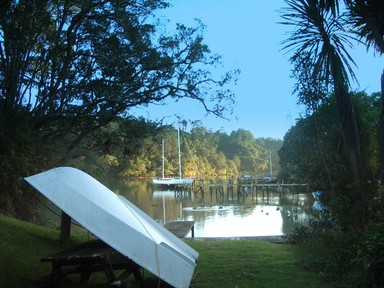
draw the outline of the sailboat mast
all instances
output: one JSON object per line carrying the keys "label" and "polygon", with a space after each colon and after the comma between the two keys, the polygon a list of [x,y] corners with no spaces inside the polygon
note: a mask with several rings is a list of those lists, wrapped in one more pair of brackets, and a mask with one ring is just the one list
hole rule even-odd
{"label": "sailboat mast", "polygon": [[162,139],[162,178],[165,178],[165,174],[164,170],[165,172],[165,167],[164,162],[165,164],[165,158],[164,153],[165,155],[164,146],[164,139]]}
{"label": "sailboat mast", "polygon": [[179,170],[179,176],[180,180],[182,178],[181,165],[181,157],[180,142],[180,128],[178,128],[178,154]]}

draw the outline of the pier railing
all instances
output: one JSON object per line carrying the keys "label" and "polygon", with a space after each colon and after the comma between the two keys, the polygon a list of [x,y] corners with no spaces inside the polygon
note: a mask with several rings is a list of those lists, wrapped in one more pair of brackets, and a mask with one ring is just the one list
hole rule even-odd
{"label": "pier railing", "polygon": [[191,193],[199,194],[200,193],[204,193],[204,191],[208,190],[212,193],[215,193],[220,195],[224,195],[225,189],[229,193],[236,193],[240,196],[246,196],[251,193],[258,192],[258,190],[268,191],[271,190],[284,192],[290,189],[295,189],[299,188],[308,190],[308,185],[304,183],[291,183],[267,182],[261,182],[256,179],[252,178],[239,178],[235,179],[231,178],[227,179],[228,180],[218,178],[220,179],[195,179],[192,185],[180,185],[176,187],[176,192]]}

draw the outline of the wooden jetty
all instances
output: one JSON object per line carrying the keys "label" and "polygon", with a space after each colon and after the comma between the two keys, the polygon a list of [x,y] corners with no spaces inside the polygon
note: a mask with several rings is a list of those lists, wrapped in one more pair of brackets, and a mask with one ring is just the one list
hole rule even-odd
{"label": "wooden jetty", "polygon": [[199,182],[201,183],[194,183],[192,190],[197,193],[205,188],[209,188],[209,189],[219,193],[223,193],[224,188],[231,189],[237,189],[238,193],[242,193],[246,190],[262,189],[267,190],[272,190],[283,191],[287,189],[300,188],[307,188],[307,184],[297,184],[293,183],[289,184],[277,183],[241,183],[243,182],[234,183],[230,181],[227,183],[218,182],[220,183],[214,183],[211,179],[209,183]]}
{"label": "wooden jetty", "polygon": [[219,197],[223,197],[226,191],[227,196],[231,195],[233,197],[236,193],[238,197],[246,197],[250,194],[252,195],[262,190],[262,193],[272,191],[278,191],[284,193],[290,189],[297,189],[299,188],[308,190],[308,185],[304,183],[305,184],[289,183],[285,184],[283,183],[259,182],[254,178],[249,178],[243,179],[239,178],[235,182],[233,178],[229,178],[227,181],[222,179],[212,180],[214,179],[203,180],[205,179],[196,179],[192,185],[180,185],[175,187],[175,197],[180,197],[191,196],[193,192],[195,196],[196,195],[202,194],[207,191],[212,195],[213,194]]}

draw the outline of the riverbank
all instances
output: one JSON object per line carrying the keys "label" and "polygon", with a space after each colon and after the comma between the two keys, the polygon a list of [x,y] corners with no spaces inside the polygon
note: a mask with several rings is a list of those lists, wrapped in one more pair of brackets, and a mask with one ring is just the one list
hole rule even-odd
{"label": "riverbank", "polygon": [[287,237],[284,235],[276,235],[272,236],[249,236],[229,237],[202,237],[186,238],[187,240],[204,241],[232,241],[249,240],[253,240],[264,241],[279,244],[286,244],[287,242]]}
{"label": "riverbank", "polygon": [[[299,264],[295,251],[295,247],[288,244],[281,245],[268,241],[274,239],[269,237],[254,239],[236,237],[231,240],[220,238],[214,239],[219,241],[208,241],[208,239],[186,239],[187,244],[197,250],[200,253],[191,286],[195,288],[216,287],[266,287],[279,287],[283,288],[306,287],[320,288],[329,287],[315,274],[304,270]],[[0,287],[14,288],[19,287],[26,287],[34,281],[48,275],[51,269],[49,264],[40,262],[40,258],[61,250],[65,247],[86,240],[87,234],[74,234],[70,243],[62,244],[58,241],[60,231],[43,227],[0,215],[0,260]],[[153,278],[149,273],[144,272],[145,280],[143,288],[158,286],[158,280]],[[99,274],[92,278],[92,285],[87,287],[104,287],[99,284],[105,280]],[[83,287],[81,286],[68,286],[72,287]]]}

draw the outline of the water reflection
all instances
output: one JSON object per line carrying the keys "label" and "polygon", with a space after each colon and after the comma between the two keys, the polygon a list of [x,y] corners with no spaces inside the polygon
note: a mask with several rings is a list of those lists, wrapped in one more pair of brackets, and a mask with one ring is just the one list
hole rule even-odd
{"label": "water reflection", "polygon": [[195,237],[228,237],[285,235],[290,233],[295,224],[307,220],[312,210],[313,198],[309,192],[297,190],[251,190],[246,193],[238,193],[232,189],[225,189],[219,192],[212,189],[203,189],[198,192],[178,191],[169,190],[165,191],[155,190],[153,184],[149,181],[138,180],[122,183],[115,183],[115,187],[110,186],[115,192],[124,196],[154,219],[162,223],[177,220],[195,220]]}

